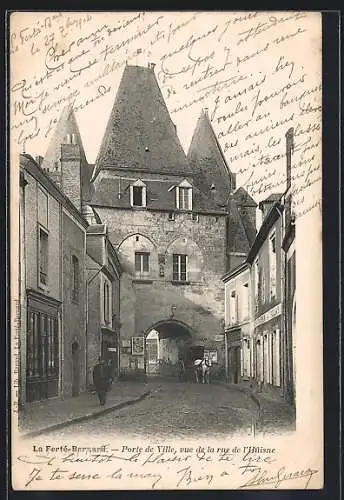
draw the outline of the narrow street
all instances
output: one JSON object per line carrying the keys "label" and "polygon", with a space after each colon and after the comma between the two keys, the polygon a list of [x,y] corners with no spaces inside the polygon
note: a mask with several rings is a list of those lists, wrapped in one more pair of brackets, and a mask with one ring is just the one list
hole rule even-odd
{"label": "narrow street", "polygon": [[250,434],[252,425],[257,419],[257,406],[249,396],[238,390],[214,384],[179,383],[178,381],[158,382],[147,399],[128,407],[108,413],[95,419],[72,425],[58,431],[50,433],[51,437],[67,438],[72,436],[88,434],[97,437],[120,435],[128,435],[132,437],[167,438],[193,438],[202,436],[211,437],[228,436],[238,432]]}

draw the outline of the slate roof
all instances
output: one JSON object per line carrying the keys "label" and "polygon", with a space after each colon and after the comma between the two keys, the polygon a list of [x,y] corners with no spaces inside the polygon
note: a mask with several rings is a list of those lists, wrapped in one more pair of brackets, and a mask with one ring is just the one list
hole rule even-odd
{"label": "slate roof", "polygon": [[283,196],[282,193],[272,193],[265,199],[259,202],[259,209],[262,209],[266,204],[271,206],[274,204],[272,203],[278,202],[280,201],[282,196]]}
{"label": "slate roof", "polygon": [[228,209],[229,213],[228,220],[228,237],[227,248],[229,252],[235,252],[248,253],[251,247],[251,243],[244,226],[242,218],[238,210],[237,204],[233,196],[230,196],[228,204]]}
{"label": "slate roof", "polygon": [[240,187],[234,191],[233,196],[238,205],[245,206],[245,207],[249,206],[253,207],[257,207],[257,203],[255,201],[243,187]]}
{"label": "slate roof", "polygon": [[219,203],[226,204],[230,193],[233,189],[235,185],[235,175],[231,172],[229,168],[206,111],[202,111],[196,125],[187,156],[194,173],[198,176],[194,178],[200,188],[205,193],[209,192],[210,186],[214,183],[216,190],[216,196]]}
{"label": "slate roof", "polygon": [[256,228],[256,222],[255,211],[257,207],[257,203],[255,201],[243,187],[239,187],[233,194],[233,198],[240,213],[241,220],[250,246],[252,245],[255,239],[257,233]]}
{"label": "slate roof", "polygon": [[[134,181],[124,178],[109,178],[102,178],[98,184],[90,204],[95,207],[100,206],[118,208],[131,208],[130,201],[130,185]],[[176,198],[174,186],[178,185],[184,178],[180,177],[176,182],[169,180],[148,180],[142,179],[146,186],[146,204],[148,209],[172,211],[176,210]],[[226,213],[224,209],[216,205],[212,199],[204,195],[197,187],[193,187],[193,212]],[[121,194],[120,199],[118,196],[119,190]]]}
{"label": "slate roof", "polygon": [[87,233],[92,234],[105,234],[106,232],[106,225],[102,224],[91,224],[87,229]]}
{"label": "slate roof", "polygon": [[83,201],[88,201],[91,197],[94,191],[94,187],[91,181],[94,165],[89,165],[87,161],[82,140],[75,115],[72,105],[68,105],[63,109],[51,139],[46,153],[43,159],[41,166],[42,170],[48,170],[50,174],[54,174],[56,163],[60,168],[61,150],[61,145],[66,143],[66,138],[67,134],[76,134],[76,141],[80,148],[82,196]]}
{"label": "slate roof", "polygon": [[85,175],[83,176],[82,183],[82,200],[85,202],[89,202],[91,199],[95,191],[94,185],[91,181],[94,169],[94,164],[87,164],[85,167]]}
{"label": "slate roof", "polygon": [[83,165],[87,164],[85,153],[81,137],[77,123],[72,105],[68,105],[63,109],[51,139],[46,153],[43,159],[41,166],[44,169],[55,170],[55,163],[60,164],[61,152],[61,144],[66,144],[66,138],[67,134],[76,134],[77,143],[80,147],[81,160]]}
{"label": "slate roof", "polygon": [[177,135],[175,126],[171,119],[156,78],[153,68],[127,65],[124,70],[113,108],[111,112],[96,162],[95,176],[103,167],[126,168],[133,170],[143,169],[152,172],[163,172],[167,173],[190,172],[184,151]]}

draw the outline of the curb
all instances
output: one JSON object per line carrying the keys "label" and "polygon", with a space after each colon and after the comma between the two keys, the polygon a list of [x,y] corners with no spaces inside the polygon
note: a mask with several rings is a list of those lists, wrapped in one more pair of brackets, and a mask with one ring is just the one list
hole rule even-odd
{"label": "curb", "polygon": [[143,400],[150,395],[152,390],[147,391],[137,398],[130,400],[125,401],[99,411],[91,413],[74,418],[48,426],[48,427],[26,433],[21,436],[24,439],[32,437],[36,437],[42,434],[48,433],[63,428],[68,427],[71,425],[89,420],[93,420],[97,418],[113,411],[121,409],[139,402]]}
{"label": "curb", "polygon": [[256,426],[257,424],[258,426],[262,419],[264,409],[262,404],[260,400],[256,396],[253,390],[251,389],[238,386],[232,386],[225,382],[214,382],[228,389],[229,390],[236,390],[248,396],[255,403],[257,407],[258,413],[256,421]]}

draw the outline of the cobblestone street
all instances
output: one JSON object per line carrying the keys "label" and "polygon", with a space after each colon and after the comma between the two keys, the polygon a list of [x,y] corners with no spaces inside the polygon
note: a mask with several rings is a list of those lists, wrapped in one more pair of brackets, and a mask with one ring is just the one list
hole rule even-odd
{"label": "cobblestone street", "polygon": [[256,403],[245,393],[235,389],[213,384],[198,385],[193,383],[164,382],[156,385],[151,394],[148,398],[132,406],[117,410],[89,421],[69,426],[56,432],[50,433],[51,437],[67,437],[74,436],[78,433],[98,436],[124,434],[134,437],[144,436],[155,437],[191,437],[206,435],[207,437],[214,436],[225,436],[241,431],[247,435],[251,433],[252,425],[256,420],[258,412]]}

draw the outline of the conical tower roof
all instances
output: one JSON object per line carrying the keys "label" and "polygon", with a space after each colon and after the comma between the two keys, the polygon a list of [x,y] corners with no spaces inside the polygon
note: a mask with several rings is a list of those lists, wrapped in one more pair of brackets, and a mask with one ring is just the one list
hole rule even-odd
{"label": "conical tower roof", "polygon": [[202,111],[197,123],[191,142],[187,157],[200,184],[200,189],[207,194],[212,185],[216,188],[218,200],[226,205],[230,193],[235,187],[235,175],[231,172],[229,168],[206,111]]}
{"label": "conical tower roof", "polygon": [[127,65],[124,70],[115,101],[106,129],[96,162],[94,176],[103,168],[118,168],[156,173],[191,173],[187,163],[186,156],[177,135],[176,128],[171,119],[156,78],[153,65],[145,67]]}
{"label": "conical tower roof", "polygon": [[63,109],[56,127],[41,165],[43,169],[51,171],[55,170],[56,165],[60,165],[61,153],[61,144],[65,144],[68,143],[68,134],[71,138],[74,134],[75,143],[79,145],[82,165],[86,165],[87,162],[82,141],[72,105],[68,105]]}
{"label": "conical tower roof", "polygon": [[251,244],[249,237],[247,233],[241,216],[240,215],[236,202],[231,194],[228,205],[229,213],[228,225],[227,229],[228,231],[228,235],[227,248],[229,252],[237,252],[244,253],[248,254]]}
{"label": "conical tower roof", "polygon": [[239,187],[233,194],[234,198],[238,205],[244,206],[247,207],[257,207],[257,203],[256,202],[243,187]]}

